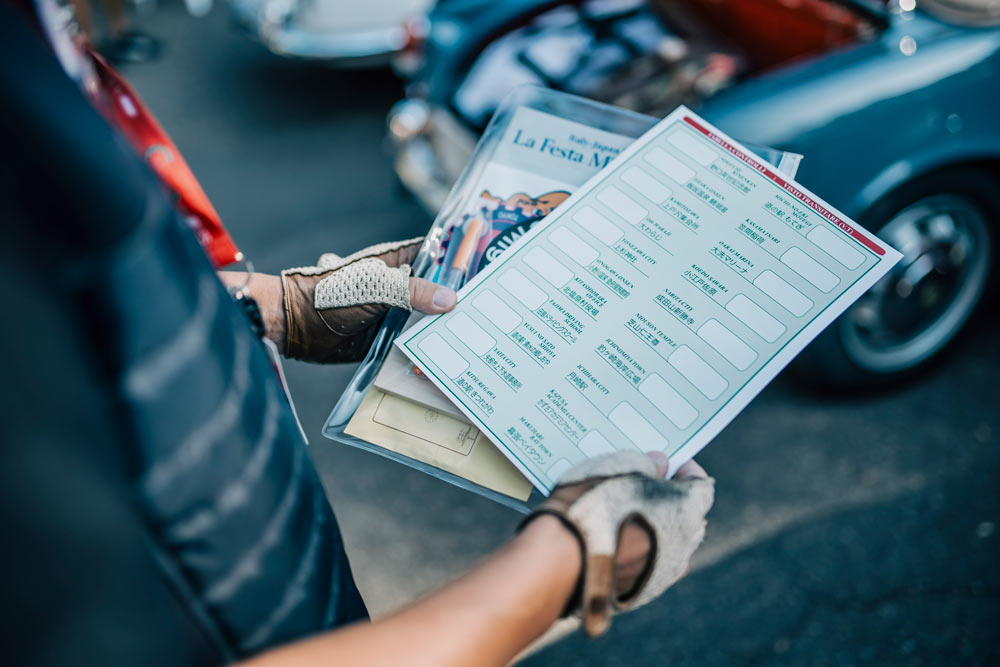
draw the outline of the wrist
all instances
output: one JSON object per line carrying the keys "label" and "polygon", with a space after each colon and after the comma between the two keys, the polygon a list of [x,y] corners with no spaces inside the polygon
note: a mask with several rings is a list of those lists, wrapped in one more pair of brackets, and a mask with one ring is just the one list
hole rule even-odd
{"label": "wrist", "polygon": [[577,535],[557,517],[549,514],[543,514],[533,519],[525,525],[519,534],[519,539],[523,538],[534,544],[543,544],[550,551],[559,555],[567,567],[571,567],[578,575],[582,565],[582,553]]}
{"label": "wrist", "polygon": [[276,307],[264,314],[266,331],[268,336],[275,344],[282,355],[287,357],[288,307],[286,300],[284,280],[281,276],[276,276],[276,282],[278,293]]}
{"label": "wrist", "polygon": [[216,273],[223,284],[231,291],[237,288],[245,288],[249,294],[257,303],[263,322],[266,336],[276,344],[280,352],[284,354],[286,347],[287,328],[284,289],[281,278],[275,275],[226,271]]}
{"label": "wrist", "polygon": [[566,615],[578,600],[583,567],[583,546],[578,535],[565,524],[559,517],[549,514],[541,514],[533,518],[522,526],[516,541],[523,542],[528,549],[537,550],[540,554],[540,562],[553,563],[555,575],[551,580],[553,587],[553,595],[558,603],[557,618]]}

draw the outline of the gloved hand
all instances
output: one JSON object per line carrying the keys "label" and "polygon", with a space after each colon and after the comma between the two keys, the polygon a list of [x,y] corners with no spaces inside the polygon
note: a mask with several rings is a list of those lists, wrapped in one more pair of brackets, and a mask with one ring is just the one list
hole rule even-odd
{"label": "gloved hand", "polygon": [[419,310],[428,313],[440,313],[451,309],[457,300],[453,291],[423,279],[411,277],[410,263],[415,259],[424,239],[418,238],[405,241],[377,244],[343,258],[333,253],[321,255],[316,266],[288,269],[281,272],[286,330],[285,357],[321,363],[357,361],[362,358],[370,346],[381,322],[391,307]]}
{"label": "gloved hand", "polygon": [[[680,469],[674,480],[660,479],[653,458],[637,451],[613,453],[585,461],[568,470],[549,498],[535,509],[525,523],[542,514],[554,514],[578,537],[583,553],[583,571],[576,591],[566,612],[581,618],[585,632],[593,638],[609,629],[612,615],[635,609],[656,598],[683,575],[694,552],[705,536],[705,517],[714,500],[714,480],[703,476],[703,471],[693,463]],[[644,565],[636,576],[622,576],[622,562],[629,560],[617,553],[623,541],[619,539],[631,522],[648,531],[651,545]]]}

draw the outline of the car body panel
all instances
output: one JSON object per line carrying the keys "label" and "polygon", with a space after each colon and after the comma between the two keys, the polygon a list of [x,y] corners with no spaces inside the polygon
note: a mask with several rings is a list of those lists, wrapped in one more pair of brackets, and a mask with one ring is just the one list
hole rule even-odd
{"label": "car body panel", "polygon": [[[972,162],[1000,162],[1000,125],[996,111],[1000,103],[1000,88],[995,84],[1000,67],[1000,29],[971,29],[949,26],[917,12],[908,12],[909,17],[894,16],[889,26],[876,40],[756,77],[707,101],[699,112],[732,136],[804,154],[799,180],[852,217],[861,217],[879,199],[913,177],[951,165]],[[903,51],[915,48],[909,56]]]}
{"label": "car body panel", "polygon": [[323,61],[340,66],[359,66],[387,64],[393,56],[409,48],[425,20],[434,0],[369,0],[359,3],[336,0],[230,0],[230,14],[235,24],[259,40],[272,51],[282,56]]}
{"label": "car body panel", "polygon": [[649,0],[651,4],[667,23],[681,27],[680,33],[699,39],[725,44],[734,49],[757,71],[784,63],[804,55],[825,53],[836,47],[852,44],[873,32],[876,26],[884,23],[884,14],[823,0],[797,0],[793,2],[776,2],[772,0],[728,0],[721,2],[702,0]]}

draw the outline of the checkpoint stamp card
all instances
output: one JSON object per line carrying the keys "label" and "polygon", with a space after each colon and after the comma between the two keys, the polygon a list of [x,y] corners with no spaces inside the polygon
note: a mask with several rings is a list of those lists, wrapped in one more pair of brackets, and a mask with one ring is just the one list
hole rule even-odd
{"label": "checkpoint stamp card", "polygon": [[579,460],[619,449],[660,450],[671,456],[671,474],[706,445],[801,349],[890,269],[900,254],[686,108],[680,107],[639,139],[526,234],[523,240],[483,269],[461,292],[454,311],[420,322],[396,343],[542,493],[549,493],[562,473]]}

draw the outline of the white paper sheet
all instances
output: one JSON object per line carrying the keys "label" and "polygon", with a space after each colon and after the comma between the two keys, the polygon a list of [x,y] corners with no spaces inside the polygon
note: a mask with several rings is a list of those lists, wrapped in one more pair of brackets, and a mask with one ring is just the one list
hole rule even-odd
{"label": "white paper sheet", "polygon": [[680,107],[639,139],[462,290],[454,312],[422,321],[396,343],[544,494],[550,492],[566,468],[587,457],[619,449],[662,450],[670,456],[671,474],[707,444],[803,347],[888,271],[901,255],[799,185],[785,178],[688,109]]}

